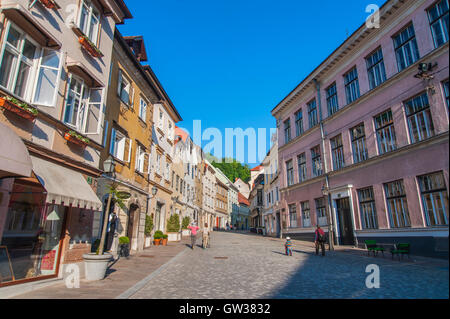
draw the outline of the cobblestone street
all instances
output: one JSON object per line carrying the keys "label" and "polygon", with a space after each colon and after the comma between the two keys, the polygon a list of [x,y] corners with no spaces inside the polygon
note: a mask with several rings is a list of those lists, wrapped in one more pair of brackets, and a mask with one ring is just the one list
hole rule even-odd
{"label": "cobblestone street", "polygon": [[[326,257],[315,256],[313,249],[294,241],[294,257],[288,257],[283,254],[283,240],[267,238],[246,234],[215,232],[212,236],[211,248],[206,250],[197,247],[192,251],[185,253],[128,297],[136,299],[150,298],[167,299],[173,298],[194,299],[202,298],[221,299],[258,298],[430,298],[449,298],[448,261],[412,257],[412,261],[391,260],[390,253],[384,257],[368,257],[364,251],[339,252],[327,253]],[[368,264],[377,264],[380,268],[380,289],[367,289],[365,283],[368,275],[365,271]]]}

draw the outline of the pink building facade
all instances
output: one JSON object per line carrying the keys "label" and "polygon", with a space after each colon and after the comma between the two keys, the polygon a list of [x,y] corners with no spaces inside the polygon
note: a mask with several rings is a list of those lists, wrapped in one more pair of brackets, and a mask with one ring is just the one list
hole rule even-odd
{"label": "pink building facade", "polygon": [[272,111],[278,126],[281,203],[284,229],[283,235],[312,241],[315,227],[319,223],[326,231],[331,223],[336,244],[364,246],[364,240],[374,239],[383,244],[411,243],[411,254],[431,256],[448,256],[449,106],[448,0],[399,1],[390,0],[380,10],[380,28],[367,28],[366,23],[356,31],[281,102]]}

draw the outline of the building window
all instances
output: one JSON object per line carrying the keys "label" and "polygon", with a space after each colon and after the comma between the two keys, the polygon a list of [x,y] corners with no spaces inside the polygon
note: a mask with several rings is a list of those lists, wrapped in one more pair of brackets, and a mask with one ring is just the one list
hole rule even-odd
{"label": "building window", "polygon": [[447,107],[448,108],[450,107],[449,96],[449,80],[445,80],[447,81],[444,81],[442,85],[443,85],[443,89],[445,100]]}
{"label": "building window", "polygon": [[364,123],[361,124],[351,129],[350,132],[352,142],[353,160],[355,164],[364,161],[368,159],[368,152],[366,146],[365,128]]}
{"label": "building window", "polygon": [[344,166],[345,168],[344,152],[342,139],[342,135],[341,134],[330,140],[331,144],[333,163],[334,170],[338,170],[343,168]]}
{"label": "building window", "polygon": [[284,130],[285,142],[286,144],[290,142],[291,138],[291,132],[290,119],[287,119],[284,123]]}
{"label": "building window", "polygon": [[327,100],[328,116],[330,116],[337,112],[339,108],[336,83],[335,83],[329,87],[326,91]]}
{"label": "building window", "polygon": [[373,89],[381,84],[386,81],[386,75],[384,62],[383,58],[382,49],[380,48],[368,57],[366,59],[369,81],[370,89]]}
{"label": "building window", "polygon": [[320,176],[323,174],[322,169],[322,164],[321,157],[320,146],[317,146],[312,149],[311,148],[312,162],[312,166],[313,176],[315,177]]}
{"label": "building window", "polygon": [[178,193],[179,187],[180,177],[177,175],[176,178],[176,190]]}
{"label": "building window", "polygon": [[297,226],[297,217],[296,208],[296,204],[291,204],[293,205],[289,205],[289,212],[290,224],[290,228],[296,228]]}
{"label": "building window", "polygon": [[0,86],[23,100],[36,104],[48,106],[54,106],[55,104],[61,69],[61,64],[60,53],[53,50],[41,49],[31,38],[12,23],[8,23],[7,28],[2,56],[0,56]]}
{"label": "building window", "polygon": [[309,120],[309,128],[311,128],[317,125],[318,123],[317,110],[317,106],[315,98],[314,100],[313,100],[307,104]]}
{"label": "building window", "polygon": [[406,195],[404,187],[403,180],[392,182],[384,185],[389,215],[390,224],[391,228],[402,228],[411,226]]}
{"label": "building window", "polygon": [[287,183],[288,187],[294,185],[294,173],[293,162],[294,161],[290,160],[286,162],[287,179]]}
{"label": "building window", "polygon": [[411,24],[393,38],[397,61],[398,68],[399,72],[414,63],[420,58],[417,43],[416,41],[414,28],[412,24]]}
{"label": "building window", "polygon": [[299,183],[300,183],[304,182],[307,178],[306,158],[306,154],[304,153],[299,155],[298,155],[297,159],[298,163]]}
{"label": "building window", "polygon": [[308,201],[301,203],[302,215],[302,226],[306,228],[309,227],[311,227],[310,206]]}
{"label": "building window", "polygon": [[136,154],[136,171],[137,171],[143,174],[144,172],[145,174],[145,164],[149,165],[148,164],[148,159],[146,162],[146,157],[145,148],[141,147],[138,143]]}
{"label": "building window", "polygon": [[140,119],[146,122],[146,117],[148,103],[143,99],[141,97],[140,102],[139,115]]}
{"label": "building window", "polygon": [[317,224],[320,226],[325,226],[328,224],[327,220],[326,209],[325,198],[322,197],[322,198],[315,199],[316,210],[317,214]]}
{"label": "building window", "polygon": [[418,177],[424,211],[426,219],[427,225],[431,227],[433,226],[448,225],[448,195],[443,174],[439,172]]}
{"label": "building window", "polygon": [[294,114],[296,119],[295,123],[296,127],[296,136],[300,136],[304,132],[303,123],[303,115],[302,110],[300,110]]}
{"label": "building window", "polygon": [[396,149],[396,140],[395,131],[393,123],[393,118],[391,110],[389,110],[375,117],[375,125],[377,136],[378,150],[380,155],[390,152]]}
{"label": "building window", "polygon": [[347,104],[350,104],[356,100],[360,97],[360,93],[358,76],[357,69],[355,66],[351,71],[344,75],[345,85],[346,92]]}
{"label": "building window", "polygon": [[157,154],[156,163],[156,173],[161,176],[161,155],[159,154]]}
{"label": "building window", "polygon": [[276,200],[279,201],[279,189],[280,188],[276,187]]}
{"label": "building window", "polygon": [[449,0],[441,0],[428,10],[428,16],[434,42],[436,48],[442,45],[447,42],[449,38]]}
{"label": "building window", "polygon": [[130,154],[131,150],[131,143],[129,138],[128,138],[122,133],[113,128],[111,136],[110,153],[112,155],[117,159],[121,161],[129,161]]}
{"label": "building window", "polygon": [[96,45],[98,45],[97,41],[99,32],[100,20],[100,12],[96,8],[91,1],[83,0],[81,6],[79,21],[79,27],[84,34]]}
{"label": "building window", "polygon": [[377,217],[375,204],[375,200],[374,196],[373,187],[369,187],[364,189],[358,190],[358,195],[360,207],[360,211],[362,224],[362,229],[377,229],[378,227]]}
{"label": "building window", "polygon": [[118,95],[123,103],[124,103],[128,106],[131,106],[132,102],[132,88],[131,81],[126,78],[121,70],[119,70],[118,91]]}
{"label": "building window", "polygon": [[405,107],[408,123],[409,132],[411,143],[415,143],[429,138],[434,135],[434,128],[431,116],[429,102],[427,93],[426,92],[409,100],[405,102]]}

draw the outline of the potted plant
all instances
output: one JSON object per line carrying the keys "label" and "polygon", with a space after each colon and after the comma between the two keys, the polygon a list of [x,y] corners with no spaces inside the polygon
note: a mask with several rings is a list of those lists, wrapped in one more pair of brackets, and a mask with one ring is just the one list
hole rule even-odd
{"label": "potted plant", "polygon": [[190,218],[191,217],[187,216],[183,218],[182,223],[182,236],[184,237],[186,237],[190,236],[190,230],[188,228],[191,222]]}
{"label": "potted plant", "polygon": [[83,35],[79,37],[79,42],[86,51],[88,51],[89,54],[96,58],[105,56],[103,54],[97,47],[86,35]]}
{"label": "potted plant", "polygon": [[16,114],[21,117],[32,121],[37,117],[38,113],[38,112],[37,108],[31,106],[25,103],[20,101],[13,97],[9,96],[4,96],[6,97],[0,97],[0,107],[2,107]]}
{"label": "potted plant", "polygon": [[166,234],[164,234],[162,238],[161,242],[163,246],[167,246],[168,240],[168,235]]}
{"label": "potted plant", "polygon": [[154,237],[154,244],[155,246],[159,246],[163,238],[163,234],[164,235],[162,231],[159,230],[155,232]]}
{"label": "potted plant", "polygon": [[84,137],[76,132],[74,131],[70,131],[65,133],[64,137],[67,141],[78,145],[82,147],[86,147],[89,143],[90,141],[88,138]]}
{"label": "potted plant", "polygon": [[151,242],[151,235],[153,228],[153,220],[152,216],[147,215],[146,217],[145,224],[144,233],[146,237],[145,240],[145,247],[149,247]]}
{"label": "potted plant", "polygon": [[128,237],[124,236],[119,238],[119,256],[126,257],[128,258],[130,254],[130,250],[129,243],[130,245],[130,240]]}
{"label": "potted plant", "polygon": [[173,242],[181,241],[180,230],[180,226],[179,215],[177,214],[173,214],[169,219],[167,225],[168,241]]}
{"label": "potted plant", "polygon": [[[104,218],[102,233],[98,247],[95,253],[85,254],[83,256],[85,266],[86,280],[91,281],[101,280],[105,278],[107,268],[108,264],[113,257],[111,253],[105,253],[104,250],[106,235],[107,231],[109,214],[105,213]],[[108,200],[105,212],[109,212],[113,198],[115,202],[121,209],[125,210],[126,208],[124,200],[128,199],[131,195],[127,193],[121,192],[117,190],[118,184],[113,182],[108,188]]]}

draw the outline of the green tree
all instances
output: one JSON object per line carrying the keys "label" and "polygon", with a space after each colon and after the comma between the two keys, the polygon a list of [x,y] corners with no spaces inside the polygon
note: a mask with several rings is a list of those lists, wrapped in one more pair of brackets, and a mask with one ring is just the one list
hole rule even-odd
{"label": "green tree", "polygon": [[246,164],[244,165],[234,159],[228,158],[224,158],[224,159],[212,162],[213,166],[221,170],[230,181],[234,182],[238,177],[245,182],[249,181],[251,176],[250,171],[250,167]]}
{"label": "green tree", "polygon": [[178,214],[174,214],[169,218],[167,226],[167,232],[179,232],[180,230],[180,225],[179,216]]}

